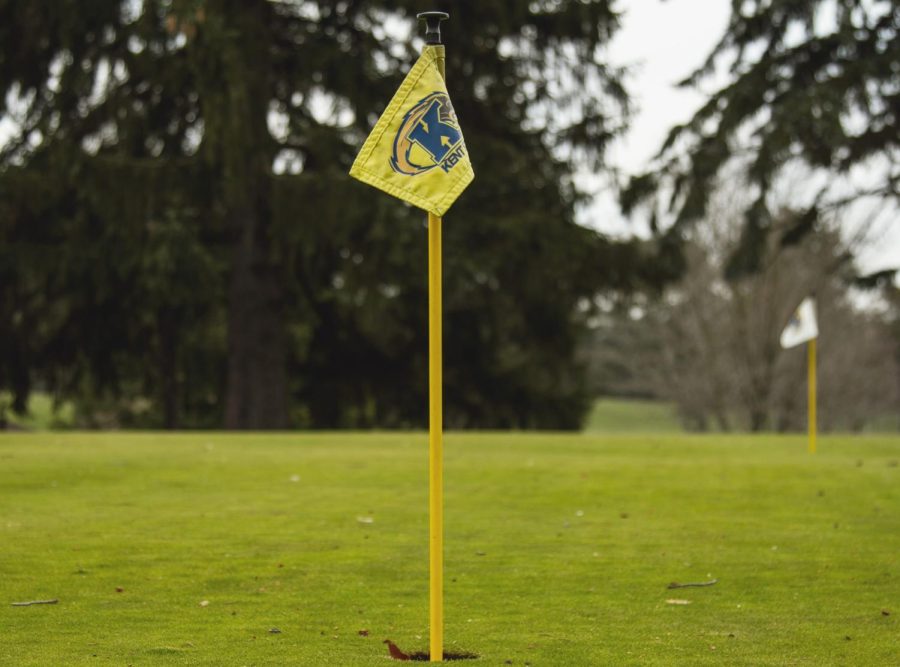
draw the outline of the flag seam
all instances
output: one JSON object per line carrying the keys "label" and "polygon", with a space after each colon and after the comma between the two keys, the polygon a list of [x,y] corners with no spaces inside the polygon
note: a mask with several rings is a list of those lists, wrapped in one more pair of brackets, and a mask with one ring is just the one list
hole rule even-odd
{"label": "flag seam", "polygon": [[450,208],[445,202],[454,201],[461,191],[474,180],[474,172],[470,169],[448,189],[446,193],[435,206],[431,205],[426,198],[422,197],[415,193],[390,183],[375,173],[363,167],[354,167],[350,174],[362,181],[378,187],[396,197],[404,200],[411,201],[421,208],[441,217]]}

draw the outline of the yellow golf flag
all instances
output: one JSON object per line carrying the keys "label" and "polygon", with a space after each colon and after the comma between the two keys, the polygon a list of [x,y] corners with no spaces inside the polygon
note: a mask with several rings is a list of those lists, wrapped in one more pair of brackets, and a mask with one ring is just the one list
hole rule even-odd
{"label": "yellow golf flag", "polygon": [[351,176],[436,215],[441,217],[473,179],[474,175],[462,133],[450,100],[438,61],[444,59],[444,46],[425,46],[420,57],[408,74],[364,144],[350,171]]}

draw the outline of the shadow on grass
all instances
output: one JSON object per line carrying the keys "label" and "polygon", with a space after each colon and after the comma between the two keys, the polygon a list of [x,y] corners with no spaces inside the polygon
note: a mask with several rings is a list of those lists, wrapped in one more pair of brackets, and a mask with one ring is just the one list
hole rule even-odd
{"label": "shadow on grass", "polygon": [[[479,656],[473,653],[459,652],[443,652],[443,661],[470,660],[477,659]],[[430,661],[430,654],[427,652],[418,652],[409,654],[409,659],[413,661]]]}

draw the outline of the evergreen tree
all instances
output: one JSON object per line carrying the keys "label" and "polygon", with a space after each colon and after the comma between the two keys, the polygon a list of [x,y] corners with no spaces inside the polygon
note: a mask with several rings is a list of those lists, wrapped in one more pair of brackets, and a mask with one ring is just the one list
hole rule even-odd
{"label": "evergreen tree", "polygon": [[[677,249],[684,226],[703,217],[722,167],[738,155],[747,160],[747,174],[757,196],[746,212],[744,235],[728,269],[732,277],[756,268],[764,251],[766,230],[773,222],[765,202],[781,168],[795,161],[830,175],[827,183],[784,241],[792,244],[813,229],[822,209],[834,209],[864,197],[876,197],[895,207],[900,199],[900,173],[897,160],[900,149],[900,4],[887,0],[732,0],[731,18],[725,32],[704,63],[679,85],[692,88],[711,78],[721,64],[727,66],[727,83],[714,92],[688,123],[672,128],[651,171],[632,179],[621,198],[626,212],[649,200],[654,224],[660,216],[669,215],[675,223],[666,233],[670,248]],[[834,178],[862,165],[873,173],[869,186],[850,192],[833,190]]]}
{"label": "evergreen tree", "polygon": [[[15,389],[19,406],[36,379],[71,397],[151,398],[155,424],[201,426],[221,415],[231,428],[404,426],[424,423],[426,381],[425,238],[422,214],[351,181],[346,172],[364,137],[413,61],[416,3],[237,0],[87,0],[77,3],[0,1],[0,112],[16,121],[17,135],[0,151],[0,196],[4,283],[0,315],[6,340],[0,383]],[[611,252],[613,245],[573,222],[579,195],[570,181],[573,160],[590,159],[601,168],[604,145],[621,129],[628,102],[617,72],[603,62],[600,50],[619,23],[608,1],[531,3],[437,3],[454,14],[444,29],[449,87],[472,154],[477,178],[445,223],[446,397],[449,426],[576,427],[585,403],[584,375],[575,355],[591,298],[603,285],[631,281],[632,269]]]}

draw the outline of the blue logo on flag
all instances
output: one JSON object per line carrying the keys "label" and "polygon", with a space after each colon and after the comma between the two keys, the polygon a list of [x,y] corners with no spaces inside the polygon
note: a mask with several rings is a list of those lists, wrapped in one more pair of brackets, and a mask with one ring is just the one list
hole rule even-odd
{"label": "blue logo on flag", "polygon": [[[449,172],[465,155],[465,148],[462,135],[450,99],[445,93],[435,92],[422,99],[405,115],[394,141],[392,155],[390,161],[392,169],[398,173],[412,176],[426,172],[438,166],[445,172]],[[413,153],[415,147],[422,149]]]}

